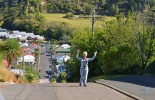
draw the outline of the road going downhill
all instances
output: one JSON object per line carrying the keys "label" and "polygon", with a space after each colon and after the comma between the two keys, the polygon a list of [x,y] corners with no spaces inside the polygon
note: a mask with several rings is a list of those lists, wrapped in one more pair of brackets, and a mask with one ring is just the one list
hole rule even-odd
{"label": "road going downhill", "polygon": [[87,87],[81,86],[79,86],[79,83],[50,83],[48,79],[48,75],[47,72],[49,69],[50,64],[51,66],[51,56],[46,51],[49,47],[49,45],[47,44],[39,48],[41,48],[41,53],[43,53],[39,58],[39,62],[37,67],[41,70],[40,77],[40,83],[28,84],[14,84],[5,86],[0,88],[4,96],[5,100],[134,100],[125,95],[112,89],[100,84],[94,83],[89,83],[88,82]]}
{"label": "road going downhill", "polygon": [[82,86],[80,87],[78,83],[39,83],[35,84],[21,84],[9,85],[5,87],[2,88],[2,92],[5,98],[5,100],[132,100],[132,99],[118,92],[103,85],[98,84],[94,83],[88,83],[88,86],[86,87]]}
{"label": "road going downhill", "polygon": [[20,84],[10,85],[4,88],[2,88],[2,92],[5,98],[5,100],[58,100],[53,87],[50,83],[44,83],[42,84]]}
{"label": "road going downhill", "polygon": [[38,69],[42,70],[41,71],[40,74],[40,78],[43,79],[47,79],[48,77],[47,71],[49,70],[49,66],[51,65],[51,58],[50,53],[48,53],[46,52],[50,46],[49,44],[44,44],[46,45],[39,47],[41,48],[41,52],[38,63]]}

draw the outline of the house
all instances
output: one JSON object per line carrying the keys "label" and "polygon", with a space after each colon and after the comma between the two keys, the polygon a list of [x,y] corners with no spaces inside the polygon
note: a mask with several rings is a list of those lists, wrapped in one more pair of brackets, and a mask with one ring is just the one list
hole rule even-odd
{"label": "house", "polygon": [[27,65],[33,65],[35,62],[35,57],[31,55],[26,55],[24,56],[19,58],[17,62],[17,64],[22,64],[23,60]]}
{"label": "house", "polygon": [[67,44],[65,44],[61,46],[59,45],[52,45],[53,54],[64,53],[70,53],[71,49],[70,51],[70,46]]}
{"label": "house", "polygon": [[0,37],[5,37],[3,36],[9,35],[9,34],[6,29],[0,29]]}
{"label": "house", "polygon": [[28,47],[29,46],[28,43],[24,42],[26,43],[21,43],[21,47]]}
{"label": "house", "polygon": [[69,56],[65,54],[65,55],[58,57],[57,56],[57,61],[58,63],[62,61],[65,62],[69,59],[70,59],[70,56]]}
{"label": "house", "polygon": [[30,43],[30,46],[35,47],[37,47],[37,44],[36,43],[32,43],[31,45]]}
{"label": "house", "polygon": [[63,45],[60,46],[63,47],[65,49],[67,49],[71,47],[67,44],[63,44]]}
{"label": "house", "polygon": [[13,32],[12,30],[13,34],[19,34],[19,31],[18,30],[14,30]]}
{"label": "house", "polygon": [[29,38],[28,37],[31,39],[36,39],[42,41],[44,40],[44,37],[39,35],[35,35],[32,33],[21,32],[17,30],[13,30],[13,31],[9,33],[11,34],[8,33],[6,29],[0,29],[0,37],[2,38],[6,37],[4,38],[17,38],[21,41],[25,41]]}
{"label": "house", "polygon": [[23,47],[24,55],[28,55],[35,56],[35,54],[33,54],[33,50],[28,47],[24,48]]}

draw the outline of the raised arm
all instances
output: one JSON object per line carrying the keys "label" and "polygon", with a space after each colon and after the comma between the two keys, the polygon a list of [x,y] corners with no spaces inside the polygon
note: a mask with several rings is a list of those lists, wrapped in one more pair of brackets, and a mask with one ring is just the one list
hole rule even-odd
{"label": "raised arm", "polygon": [[95,55],[91,58],[87,58],[89,62],[90,61],[91,61],[95,59],[97,52],[97,51],[93,54]]}
{"label": "raised arm", "polygon": [[81,61],[83,59],[80,57],[78,57],[80,50],[79,52],[79,48],[77,51],[76,58]]}

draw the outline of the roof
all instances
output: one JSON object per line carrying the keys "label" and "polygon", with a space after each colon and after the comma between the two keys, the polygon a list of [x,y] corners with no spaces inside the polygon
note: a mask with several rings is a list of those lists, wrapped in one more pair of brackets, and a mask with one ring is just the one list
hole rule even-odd
{"label": "roof", "polygon": [[31,54],[28,52],[24,52],[24,56],[29,55],[30,55],[35,57],[35,54]]}
{"label": "roof", "polygon": [[56,55],[52,54],[52,59],[57,59],[57,57],[60,57],[66,54],[64,53],[65,54],[61,53],[63,54],[54,54]]}
{"label": "roof", "polygon": [[37,44],[33,43],[29,46],[37,46]]}
{"label": "roof", "polygon": [[24,51],[30,51],[32,49],[28,48],[24,48]]}
{"label": "roof", "polygon": [[3,66],[8,66],[8,64],[7,60],[3,60],[2,63]]}
{"label": "roof", "polygon": [[[24,62],[33,62],[34,64],[35,60],[35,57],[31,55],[25,55],[24,58]],[[23,61],[23,57],[20,57],[18,60],[18,62],[22,62]]]}
{"label": "roof", "polygon": [[22,77],[24,73],[23,70],[19,69],[11,69],[11,73],[12,72],[16,74],[22,75]]}
{"label": "roof", "polygon": [[56,49],[55,52],[58,53],[70,53],[71,50],[68,48],[66,49]]}
{"label": "roof", "polygon": [[24,47],[28,47],[28,43],[22,43],[21,46]]}
{"label": "roof", "polygon": [[71,47],[67,44],[63,44],[63,45],[60,46],[64,48],[66,49]]}
{"label": "roof", "polygon": [[54,50],[59,49],[65,49],[63,47],[59,46],[57,47],[55,47]]}
{"label": "roof", "polygon": [[71,58],[67,55],[64,55],[60,57],[57,57],[57,61],[58,63],[62,61],[66,62],[69,58],[70,59]]}

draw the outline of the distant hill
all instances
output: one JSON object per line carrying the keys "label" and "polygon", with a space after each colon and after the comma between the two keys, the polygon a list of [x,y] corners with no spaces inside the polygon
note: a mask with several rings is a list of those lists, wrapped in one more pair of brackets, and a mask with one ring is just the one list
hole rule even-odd
{"label": "distant hill", "polygon": [[127,16],[129,12],[140,12],[146,15],[146,16],[153,17],[155,16],[155,0],[0,0],[0,13],[1,11],[0,18],[0,23],[2,23],[1,27],[4,28],[11,30],[16,30],[30,32],[34,31],[33,32],[38,35],[42,35],[43,33],[43,29],[48,29],[46,26],[48,24],[44,25],[43,24],[43,20],[48,17],[48,14],[65,14],[70,13],[74,15],[78,15],[82,16],[91,15],[92,13],[92,9],[93,7],[95,11],[94,11],[97,15],[115,17],[120,15]]}
{"label": "distant hill", "polygon": [[[155,9],[155,0],[97,0],[99,1],[95,0],[0,0],[0,10],[3,14],[8,15],[12,14],[19,17],[22,15],[32,14],[36,12],[45,13],[66,13],[71,12],[75,14],[87,14],[91,13],[92,7],[92,5],[95,6],[96,12],[100,15],[110,15],[112,16],[116,14],[121,13],[127,14],[130,11],[137,11],[137,10],[142,12],[149,11],[154,11]],[[2,15],[0,18],[1,19],[2,19]]]}

